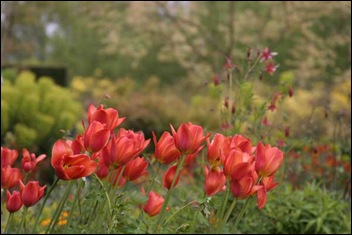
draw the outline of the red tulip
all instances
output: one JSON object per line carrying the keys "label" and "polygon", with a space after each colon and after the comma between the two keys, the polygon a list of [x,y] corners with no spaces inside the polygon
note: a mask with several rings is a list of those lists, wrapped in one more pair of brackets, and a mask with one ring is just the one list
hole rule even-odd
{"label": "red tulip", "polygon": [[267,201],[267,192],[272,190],[277,187],[278,183],[277,182],[273,182],[274,178],[273,174],[272,176],[266,177],[265,177],[262,179],[260,185],[262,186],[258,189],[257,194],[257,201],[258,209],[262,209],[265,205]]}
{"label": "red tulip", "polygon": [[205,167],[206,178],[205,179],[205,189],[206,193],[208,196],[212,196],[221,191],[224,189],[226,181],[226,178],[222,170],[220,170],[217,166],[214,170],[214,168],[211,168],[209,171],[207,167]]}
{"label": "red tulip", "polygon": [[[163,180],[163,186],[168,189],[170,189],[172,184],[172,182],[175,176],[177,168],[177,165],[172,165],[174,166],[169,167],[167,171],[164,173]],[[174,187],[176,187],[179,181],[181,173],[179,172],[178,176],[174,184]]]}
{"label": "red tulip", "polygon": [[9,166],[5,167],[2,167],[1,170],[1,185],[3,188],[10,189],[16,186],[22,176],[21,174],[21,170],[17,168],[13,168]]}
{"label": "red tulip", "polygon": [[207,139],[207,146],[208,152],[207,157],[208,155],[208,160],[210,163],[210,164],[215,166],[220,164],[221,154],[222,148],[226,139],[227,138],[223,135],[218,133],[217,132],[211,142],[209,141],[211,140]]}
{"label": "red tulip", "polygon": [[90,123],[87,129],[84,134],[84,145],[86,149],[90,152],[96,152],[100,150],[107,145],[108,142],[110,137],[111,132],[109,129],[105,128],[103,124],[99,122],[95,121],[91,122],[93,123]]}
{"label": "red tulip", "polygon": [[23,157],[21,162],[22,164],[22,169],[27,172],[34,171],[36,168],[37,163],[43,160],[46,156],[45,154],[41,154],[37,159],[34,153],[30,154],[28,150],[25,147],[22,151],[22,155]]}
{"label": "red tulip", "polygon": [[281,165],[283,161],[283,157],[284,153],[276,147],[271,147],[268,143],[264,148],[264,145],[260,142],[257,144],[256,153],[255,169],[260,176],[265,177],[274,174]]}
{"label": "red tulip", "polygon": [[152,132],[154,144],[155,144],[155,157],[159,163],[164,164],[169,164],[173,162],[177,159],[178,159],[180,155],[180,151],[176,148],[174,139],[172,135],[168,132],[164,132],[158,142],[154,133],[155,132]]}
{"label": "red tulip", "polygon": [[146,174],[147,174],[147,172],[146,170],[148,166],[148,162],[143,158],[145,157],[138,157],[134,159],[127,163],[125,169],[123,173],[125,178],[128,180],[133,181]]}
{"label": "red tulip", "polygon": [[90,159],[87,155],[83,154],[79,154],[73,155],[73,151],[67,143],[62,140],[55,141],[52,151],[51,165],[55,170],[57,177],[64,180],[70,180],[80,178],[87,176],[91,174],[96,170],[97,164],[96,162]]}
{"label": "red tulip", "polygon": [[205,137],[203,134],[203,130],[202,126],[194,125],[190,122],[186,124],[184,123],[181,124],[176,132],[172,125],[170,125],[175,140],[175,144],[178,149],[179,149],[181,153],[187,154],[191,154],[196,152],[199,148],[204,140],[208,138],[211,134],[209,132]]}
{"label": "red tulip", "polygon": [[240,179],[231,180],[231,191],[234,197],[238,199],[245,199],[249,196],[253,194],[259,189],[261,188],[261,186],[255,185],[253,184],[255,184],[258,177],[255,172],[256,171],[251,171],[251,172],[247,174],[247,175]]}
{"label": "red tulip", "polygon": [[13,191],[12,194],[7,190],[6,195],[6,206],[7,210],[11,213],[17,212],[22,206],[23,205],[20,193],[17,191]]}
{"label": "red tulip", "polygon": [[38,181],[29,181],[25,186],[21,180],[19,182],[20,184],[21,196],[23,204],[27,207],[30,207],[36,204],[44,195],[44,191],[46,187],[46,185],[45,185],[42,187],[40,187]]}
{"label": "red tulip", "polygon": [[12,150],[6,147],[1,147],[1,167],[5,167],[10,166],[15,162],[18,156],[18,151],[16,150]]}
{"label": "red tulip", "polygon": [[112,136],[112,138],[108,145],[102,150],[102,154],[105,164],[110,167],[112,163],[116,167],[127,164],[131,160],[135,158],[146,148],[151,139],[145,140],[143,132],[135,132],[121,128],[116,136]]}
{"label": "red tulip", "polygon": [[230,147],[231,149],[238,148],[242,151],[246,153],[251,154],[252,152],[252,144],[250,140],[250,139],[247,138],[237,134],[233,136],[231,140]]}
{"label": "red tulip", "polygon": [[238,180],[248,174],[251,169],[251,166],[254,160],[254,158],[248,154],[243,152],[238,149],[233,149],[230,153],[226,158],[224,164],[224,174],[229,178]]}
{"label": "red tulip", "polygon": [[159,194],[154,192],[155,191],[150,191],[148,195],[149,198],[144,207],[144,212],[148,214],[148,215],[152,217],[160,213],[160,211],[164,202],[164,198],[160,195]]}
{"label": "red tulip", "polygon": [[102,104],[97,108],[93,105],[91,104],[88,108],[88,122],[90,125],[93,121],[97,121],[105,125],[105,127],[112,131],[113,130],[118,126],[126,119],[125,117],[121,118],[119,118],[118,110],[111,108],[104,109],[104,108]]}

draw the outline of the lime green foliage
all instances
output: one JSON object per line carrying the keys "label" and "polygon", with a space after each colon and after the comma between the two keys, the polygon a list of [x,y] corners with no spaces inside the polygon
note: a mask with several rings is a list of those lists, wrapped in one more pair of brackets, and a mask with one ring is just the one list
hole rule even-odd
{"label": "lime green foliage", "polygon": [[279,185],[280,189],[276,190],[269,194],[268,200],[270,201],[258,215],[258,210],[254,205],[250,207],[244,218],[241,228],[241,232],[246,233],[291,234],[332,234],[351,233],[350,220],[351,222],[350,203],[340,197],[336,194],[323,189],[318,184],[310,183],[305,186],[302,190],[293,190],[291,186],[287,185]]}
{"label": "lime green foliage", "polygon": [[82,113],[82,109],[79,103],[75,102],[68,89],[57,86],[49,77],[41,77],[37,83],[35,80],[35,75],[27,71],[19,74],[13,84],[5,78],[1,93],[1,130],[2,144],[19,149],[24,147],[34,149],[34,147],[39,147],[45,152],[49,150],[53,141],[58,138],[64,134],[59,130],[68,130],[72,129]]}

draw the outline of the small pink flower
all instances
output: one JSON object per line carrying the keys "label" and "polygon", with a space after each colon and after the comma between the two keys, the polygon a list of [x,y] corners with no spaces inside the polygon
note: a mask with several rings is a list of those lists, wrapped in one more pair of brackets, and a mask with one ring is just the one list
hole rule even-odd
{"label": "small pink flower", "polygon": [[261,53],[261,55],[260,62],[261,62],[271,59],[279,53],[275,52],[270,52],[270,49],[269,48],[265,48]]}
{"label": "small pink flower", "polygon": [[271,62],[267,64],[265,68],[265,72],[266,72],[271,75],[273,75],[279,66],[280,65],[275,65]]}
{"label": "small pink flower", "polygon": [[34,171],[36,168],[37,163],[43,160],[46,156],[45,154],[41,154],[37,159],[34,153],[32,153],[30,154],[28,150],[25,147],[22,151],[23,158],[22,159],[22,169],[27,172]]}

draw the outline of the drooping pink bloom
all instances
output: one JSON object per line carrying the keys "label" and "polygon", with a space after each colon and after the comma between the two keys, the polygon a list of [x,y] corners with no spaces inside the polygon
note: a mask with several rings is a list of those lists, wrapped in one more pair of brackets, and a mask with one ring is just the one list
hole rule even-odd
{"label": "drooping pink bloom", "polygon": [[273,75],[279,66],[280,65],[275,65],[271,62],[267,64],[265,68],[265,72],[266,72],[271,75]]}
{"label": "drooping pink bloom", "polygon": [[22,153],[22,162],[21,160],[22,165],[22,169],[27,172],[29,172],[35,170],[36,168],[37,163],[43,160],[46,156],[45,154],[42,154],[36,158],[35,154],[33,153],[30,154],[28,150],[25,148],[23,148]]}
{"label": "drooping pink bloom", "polygon": [[261,53],[260,62],[261,62],[272,59],[272,58],[278,54],[277,52],[270,52],[270,49],[269,48],[265,48]]}
{"label": "drooping pink bloom", "polygon": [[214,76],[214,85],[217,86],[219,85],[219,80],[220,82],[219,76],[220,75],[216,74]]}

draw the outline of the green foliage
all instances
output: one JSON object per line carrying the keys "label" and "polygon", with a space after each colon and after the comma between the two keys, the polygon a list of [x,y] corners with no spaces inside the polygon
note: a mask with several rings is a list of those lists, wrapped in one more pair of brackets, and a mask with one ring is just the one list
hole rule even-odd
{"label": "green foliage", "polygon": [[62,136],[61,130],[69,130],[73,128],[82,112],[80,104],[74,101],[72,96],[67,89],[55,85],[51,79],[47,77],[41,77],[37,83],[34,75],[29,72],[21,72],[13,83],[7,80],[4,82],[1,93],[2,104],[1,107],[1,131],[2,143],[10,147],[20,149],[24,147],[31,149],[40,148],[42,152],[49,152],[53,141]]}
{"label": "green foliage", "polygon": [[243,233],[282,234],[332,234],[351,233],[351,228],[350,224],[351,218],[350,203],[340,197],[335,193],[323,189],[318,185],[314,183],[309,183],[301,190],[293,190],[291,186],[287,185],[280,185],[278,190],[271,192],[268,198],[269,203],[260,212],[253,205],[244,218],[240,231]]}

